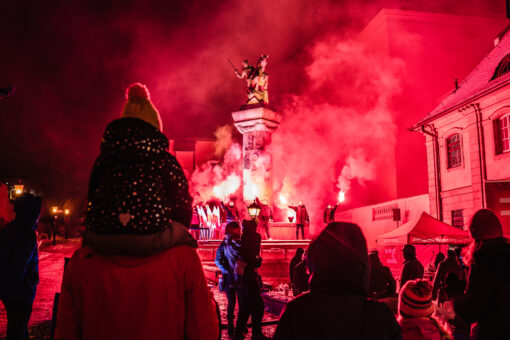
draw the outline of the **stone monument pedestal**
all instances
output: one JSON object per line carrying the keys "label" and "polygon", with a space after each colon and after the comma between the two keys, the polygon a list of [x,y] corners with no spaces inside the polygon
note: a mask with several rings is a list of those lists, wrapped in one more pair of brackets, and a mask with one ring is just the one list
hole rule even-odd
{"label": "stone monument pedestal", "polygon": [[266,151],[266,146],[271,143],[272,134],[279,126],[281,119],[281,115],[264,106],[256,105],[253,108],[246,104],[243,109],[232,113],[234,124],[238,130],[243,136],[243,200],[250,205],[257,196],[261,201],[266,200],[268,205],[273,209],[273,188],[272,155]]}

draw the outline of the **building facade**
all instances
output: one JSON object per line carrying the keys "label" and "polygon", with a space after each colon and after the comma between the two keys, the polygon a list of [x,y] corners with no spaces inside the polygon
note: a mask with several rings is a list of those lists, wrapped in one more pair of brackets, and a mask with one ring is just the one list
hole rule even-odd
{"label": "building facade", "polygon": [[472,215],[480,208],[489,208],[498,214],[503,222],[505,235],[510,237],[510,35],[507,30],[494,40],[495,47],[463,81],[450,92],[432,112],[414,126],[412,130],[422,133],[426,138],[429,197],[431,214],[437,218],[460,228],[466,228]]}

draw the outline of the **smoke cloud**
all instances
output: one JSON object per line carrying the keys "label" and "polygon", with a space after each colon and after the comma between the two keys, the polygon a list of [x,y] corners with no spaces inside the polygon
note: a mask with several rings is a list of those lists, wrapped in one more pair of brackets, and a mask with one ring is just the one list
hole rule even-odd
{"label": "smoke cloud", "polygon": [[326,204],[337,202],[339,188],[347,192],[346,201],[353,200],[349,195],[352,180],[362,185],[377,178],[385,179],[388,163],[392,163],[396,128],[390,105],[392,97],[401,92],[399,79],[405,67],[401,60],[368,53],[363,46],[353,40],[332,37],[316,43],[311,50],[312,61],[306,69],[306,73],[310,86],[301,96],[289,96],[283,111],[285,115],[280,127],[274,134],[271,149],[274,155],[274,166],[276,185],[291,202],[303,201],[308,208],[312,219],[312,233],[321,225],[322,212]]}

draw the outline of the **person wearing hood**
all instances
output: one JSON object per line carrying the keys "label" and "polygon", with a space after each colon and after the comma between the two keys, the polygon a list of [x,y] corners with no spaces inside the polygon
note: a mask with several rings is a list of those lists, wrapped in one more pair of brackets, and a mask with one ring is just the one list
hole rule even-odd
{"label": "person wearing hood", "polygon": [[30,318],[39,280],[39,267],[37,239],[35,231],[41,210],[41,198],[30,194],[26,193],[15,201],[14,207],[15,219],[0,230],[0,299],[3,303],[7,314],[7,339],[28,339],[28,323]]}
{"label": "person wearing hood", "polygon": [[243,229],[241,239],[240,256],[238,262],[242,262],[244,268],[238,295],[239,301],[239,311],[235,331],[235,339],[238,340],[244,339],[244,334],[248,320],[251,315],[252,329],[252,339],[266,339],[262,332],[262,320],[264,313],[264,303],[261,294],[261,288],[260,284],[261,278],[257,271],[262,262],[260,255],[261,236],[257,231],[257,223],[252,220],[244,220],[242,223]]}
{"label": "person wearing hood", "polygon": [[88,203],[85,221],[86,232],[82,247],[76,251],[65,269],[59,302],[55,339],[109,340],[115,339],[217,339],[219,332],[215,305],[207,285],[200,260],[196,251],[196,242],[189,233],[192,209],[187,181],[178,162],[168,151],[168,139],[161,131],[161,120],[150,99],[148,89],[137,82],[129,87],[126,94],[127,100],[121,118],[108,124],[101,143],[101,152],[94,165],[89,182]]}
{"label": "person wearing hood", "polygon": [[303,261],[304,249],[300,247],[299,246],[296,250],[295,254],[291,260],[289,266],[289,270],[290,282],[292,282],[294,277],[294,273],[295,267],[296,265]]}
{"label": "person wearing hood", "polygon": [[424,272],[424,268],[422,264],[418,260],[416,256],[416,249],[413,245],[407,244],[403,248],[403,253],[404,261],[400,277],[400,290],[404,286],[406,282],[410,280],[419,279],[423,278]]}
{"label": "person wearing hood", "polygon": [[368,294],[369,270],[367,247],[365,238],[360,228],[356,224],[341,222],[332,222],[310,244],[307,251],[307,264],[311,274],[310,283],[310,291],[299,296],[287,304],[280,317],[273,340],[330,339],[401,339],[400,328],[393,314],[385,304],[367,299]]}
{"label": "person wearing hood", "polygon": [[445,282],[446,277],[448,273],[455,273],[461,280],[465,279],[464,272],[459,263],[456,255],[454,250],[448,250],[446,259],[439,263],[433,282],[433,300],[437,300],[440,305],[448,299],[444,290]]}
{"label": "person wearing hood", "polygon": [[487,209],[480,209],[473,216],[469,226],[470,235],[473,240],[470,246],[466,258],[470,267],[467,286],[465,293],[453,298],[455,312],[465,321],[474,324],[471,330],[471,338],[476,340],[493,339],[507,339],[510,335],[510,243],[503,236],[502,226],[497,216],[491,211]]}
{"label": "person wearing hood", "polygon": [[235,285],[236,283],[235,268],[236,263],[239,257],[240,243],[240,236],[241,232],[239,224],[234,221],[228,223],[225,228],[225,236],[222,242],[218,248],[216,254],[215,262],[217,266],[222,272],[222,278],[219,284],[219,290],[225,292],[228,301],[227,310],[228,332],[229,336],[234,336],[234,313],[236,302],[237,291]]}
{"label": "person wearing hood", "polygon": [[378,251],[372,251],[369,255],[370,274],[369,289],[369,297],[375,299],[381,299],[389,297],[396,296],[396,282],[390,270],[387,266],[383,266],[378,254]]}

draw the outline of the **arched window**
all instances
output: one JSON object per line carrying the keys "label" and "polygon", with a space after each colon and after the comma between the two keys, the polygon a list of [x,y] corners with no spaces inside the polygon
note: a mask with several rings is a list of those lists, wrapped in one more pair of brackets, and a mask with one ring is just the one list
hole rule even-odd
{"label": "arched window", "polygon": [[510,71],[510,54],[508,54],[502,59],[497,67],[491,80],[495,79]]}
{"label": "arched window", "polygon": [[494,135],[496,151],[496,154],[499,154],[510,151],[510,114],[506,114],[497,119],[493,120],[494,128]]}
{"label": "arched window", "polygon": [[461,151],[461,143],[460,134],[456,133],[447,138],[447,143],[448,161],[448,168],[452,168],[460,166],[462,162]]}

